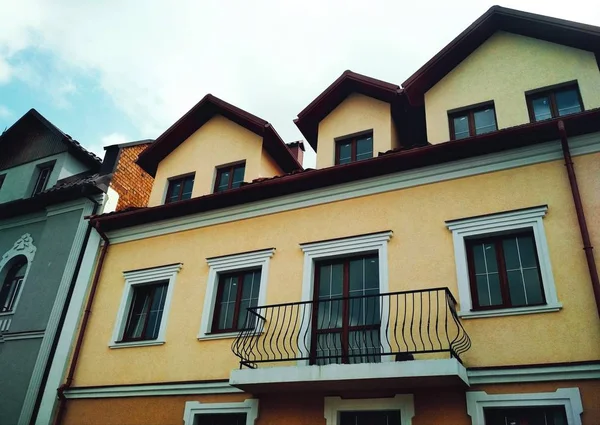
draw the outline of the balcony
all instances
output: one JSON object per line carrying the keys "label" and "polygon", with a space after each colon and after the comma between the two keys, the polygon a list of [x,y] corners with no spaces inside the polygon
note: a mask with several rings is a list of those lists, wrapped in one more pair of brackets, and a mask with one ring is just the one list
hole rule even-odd
{"label": "balcony", "polygon": [[394,388],[410,386],[469,384],[460,356],[470,348],[471,343],[456,313],[456,301],[447,288],[430,289],[323,299],[249,308],[245,328],[232,343],[232,351],[240,360],[240,370],[233,370],[230,379],[230,384],[247,391],[257,392],[275,390],[307,390],[322,387],[332,391],[336,387],[347,389],[389,386]]}

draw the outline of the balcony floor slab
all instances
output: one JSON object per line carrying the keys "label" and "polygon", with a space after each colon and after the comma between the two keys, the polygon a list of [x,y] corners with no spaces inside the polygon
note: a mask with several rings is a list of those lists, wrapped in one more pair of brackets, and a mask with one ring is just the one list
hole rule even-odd
{"label": "balcony floor slab", "polygon": [[455,359],[439,359],[437,360],[415,360],[411,361],[353,364],[335,364],[319,366],[315,365],[305,366],[263,367],[262,368],[233,370],[230,376],[229,384],[248,392],[255,393],[261,393],[287,391],[337,391],[359,389],[363,390],[380,389],[389,389],[449,386],[469,386],[467,371],[463,365]]}

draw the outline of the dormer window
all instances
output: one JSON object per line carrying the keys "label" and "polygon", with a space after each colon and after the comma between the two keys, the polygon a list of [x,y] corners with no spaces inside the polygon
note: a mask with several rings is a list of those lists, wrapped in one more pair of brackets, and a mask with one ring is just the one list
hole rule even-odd
{"label": "dormer window", "polygon": [[185,176],[176,178],[169,179],[167,194],[165,200],[165,204],[167,204],[191,198],[195,174]]}
{"label": "dormer window", "polygon": [[244,162],[218,167],[216,171],[216,176],[214,190],[215,193],[235,188],[239,188],[244,180],[245,168],[245,160]]}
{"label": "dormer window", "polygon": [[580,112],[583,110],[583,106],[577,83],[567,83],[566,85],[562,84],[553,88],[547,88],[535,90],[526,94],[530,119],[531,122],[541,121]]}
{"label": "dormer window", "polygon": [[51,165],[46,165],[38,166],[38,173],[35,185],[32,194],[34,196],[42,192],[46,189],[49,179],[51,173],[53,168],[53,164],[49,164]]}
{"label": "dormer window", "polygon": [[457,140],[478,135],[489,133],[497,130],[497,125],[494,106],[493,102],[482,104],[472,107],[462,108],[448,114],[449,118],[450,132],[451,140]]}
{"label": "dormer window", "polygon": [[342,140],[336,140],[335,164],[338,165],[345,164],[371,158],[373,157],[373,135],[372,131],[367,133],[363,133],[359,135],[341,139]]}

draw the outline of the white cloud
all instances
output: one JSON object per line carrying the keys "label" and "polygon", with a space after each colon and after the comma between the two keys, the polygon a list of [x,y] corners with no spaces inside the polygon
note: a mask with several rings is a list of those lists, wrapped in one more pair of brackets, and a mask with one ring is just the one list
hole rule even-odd
{"label": "white cloud", "polygon": [[101,145],[103,146],[107,146],[124,143],[131,141],[132,140],[128,138],[124,135],[119,133],[112,133],[108,135],[101,138]]}
{"label": "white cloud", "polygon": [[5,118],[3,119],[9,118],[13,115],[12,111],[5,106],[4,105],[0,105],[0,118]]}
{"label": "white cloud", "polygon": [[[188,0],[152,2],[144,0],[85,2],[78,0],[5,0],[0,18],[0,80],[10,78],[14,54],[28,47],[50,52],[61,66],[60,79],[48,82],[60,93],[63,87],[64,100],[70,95],[69,72],[85,72],[97,76],[100,87],[111,96],[117,108],[127,115],[140,132],[139,137],[156,137],[208,92],[212,93],[273,123],[283,137],[289,141],[302,138],[291,120],[346,68],[399,84],[492,5],[492,1],[469,0],[416,2],[389,0],[356,1],[352,0],[305,0],[302,5],[276,0],[233,0],[225,2]],[[504,6],[600,25],[600,10],[593,1],[575,0],[569,2],[525,0],[505,0]],[[38,71],[37,76],[46,85],[45,74]],[[2,57],[9,67],[2,73]]]}

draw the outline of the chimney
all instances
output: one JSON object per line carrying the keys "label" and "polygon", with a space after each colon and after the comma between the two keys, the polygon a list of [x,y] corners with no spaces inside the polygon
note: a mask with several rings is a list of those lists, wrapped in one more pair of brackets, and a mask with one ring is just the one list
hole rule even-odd
{"label": "chimney", "polygon": [[302,140],[297,141],[293,142],[287,144],[288,149],[290,150],[293,155],[302,166],[303,162],[303,156],[305,149],[304,144]]}

